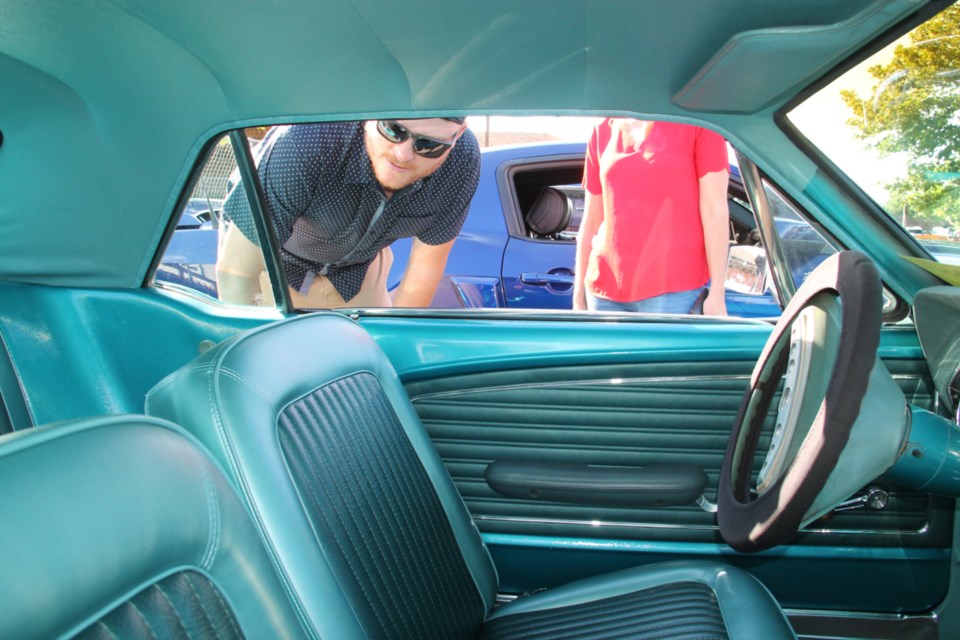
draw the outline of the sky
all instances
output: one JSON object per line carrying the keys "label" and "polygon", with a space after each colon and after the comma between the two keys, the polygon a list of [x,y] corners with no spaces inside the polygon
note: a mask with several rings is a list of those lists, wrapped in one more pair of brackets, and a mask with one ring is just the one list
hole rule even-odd
{"label": "sky", "polygon": [[788,115],[789,119],[819,148],[880,204],[885,204],[889,197],[883,185],[906,173],[906,166],[903,157],[878,158],[874,151],[865,151],[863,142],[856,138],[854,128],[845,123],[853,115],[839,94],[842,90],[851,89],[862,98],[869,98],[878,81],[867,71],[870,67],[888,63],[892,57],[894,48],[909,41],[909,37],[904,37],[866,60],[814,95]]}
{"label": "sky", "polygon": [[486,129],[489,119],[490,131],[497,132],[549,133],[570,141],[587,141],[593,127],[602,118],[577,116],[529,116],[519,117],[497,116],[472,116],[467,119],[469,126],[478,136]]}

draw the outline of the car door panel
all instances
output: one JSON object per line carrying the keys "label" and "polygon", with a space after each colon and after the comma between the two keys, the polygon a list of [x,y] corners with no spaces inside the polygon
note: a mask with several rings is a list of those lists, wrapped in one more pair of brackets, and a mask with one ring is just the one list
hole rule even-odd
{"label": "car door panel", "polygon": [[[553,503],[500,496],[487,485],[482,474],[494,460],[529,460],[640,467],[655,463],[692,464],[703,468],[709,479],[705,496],[712,501],[729,431],[750,373],[771,326],[761,323],[720,323],[692,320],[611,323],[538,321],[531,318],[480,322],[430,321],[419,327],[367,317],[362,320],[394,362],[414,404],[495,558],[505,591],[523,592],[603,571],[671,558],[718,557],[756,572],[786,606],[810,608],[835,607],[877,611],[928,609],[946,594],[953,501],[902,490],[881,479],[874,483],[890,495],[889,505],[881,511],[863,509],[837,513],[813,524],[791,544],[754,557],[732,552],[720,539],[714,516],[697,506],[629,508]],[[932,407],[934,393],[913,331],[892,329],[885,332],[880,353],[909,400],[920,407]],[[824,571],[843,564],[848,571],[829,571],[841,577],[822,588]]]}
{"label": "car door panel", "polygon": [[213,304],[202,296],[184,295],[182,289],[171,295],[156,288],[127,290],[62,288],[0,282],[0,297],[5,301],[0,311],[0,335],[17,378],[25,393],[24,402],[35,425],[95,415],[143,412],[145,393],[163,377],[188,362],[207,347],[242,331],[281,318],[278,310]]}

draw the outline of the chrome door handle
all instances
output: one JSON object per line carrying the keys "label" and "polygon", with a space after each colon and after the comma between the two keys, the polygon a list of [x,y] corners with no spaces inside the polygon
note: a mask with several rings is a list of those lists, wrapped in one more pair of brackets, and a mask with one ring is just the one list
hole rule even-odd
{"label": "chrome door handle", "polygon": [[561,273],[552,274],[550,273],[528,272],[521,274],[520,279],[524,284],[545,285],[571,285],[575,282],[573,274]]}

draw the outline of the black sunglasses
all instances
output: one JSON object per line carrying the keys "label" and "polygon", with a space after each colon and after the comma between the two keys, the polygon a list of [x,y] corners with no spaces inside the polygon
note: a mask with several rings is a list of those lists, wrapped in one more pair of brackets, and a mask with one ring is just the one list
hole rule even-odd
{"label": "black sunglasses", "polygon": [[414,152],[421,157],[435,159],[443,155],[452,146],[456,139],[456,135],[450,141],[444,141],[413,133],[396,121],[386,120],[378,120],[377,125],[377,130],[383,137],[392,143],[399,144],[411,137]]}

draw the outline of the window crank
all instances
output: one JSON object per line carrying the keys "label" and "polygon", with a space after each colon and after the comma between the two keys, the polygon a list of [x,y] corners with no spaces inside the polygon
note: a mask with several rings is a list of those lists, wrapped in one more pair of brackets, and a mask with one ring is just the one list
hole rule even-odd
{"label": "window crank", "polygon": [[860,509],[881,510],[885,509],[889,503],[889,493],[886,491],[877,487],[869,487],[865,492],[859,495],[842,502],[834,508],[835,512],[854,510]]}

